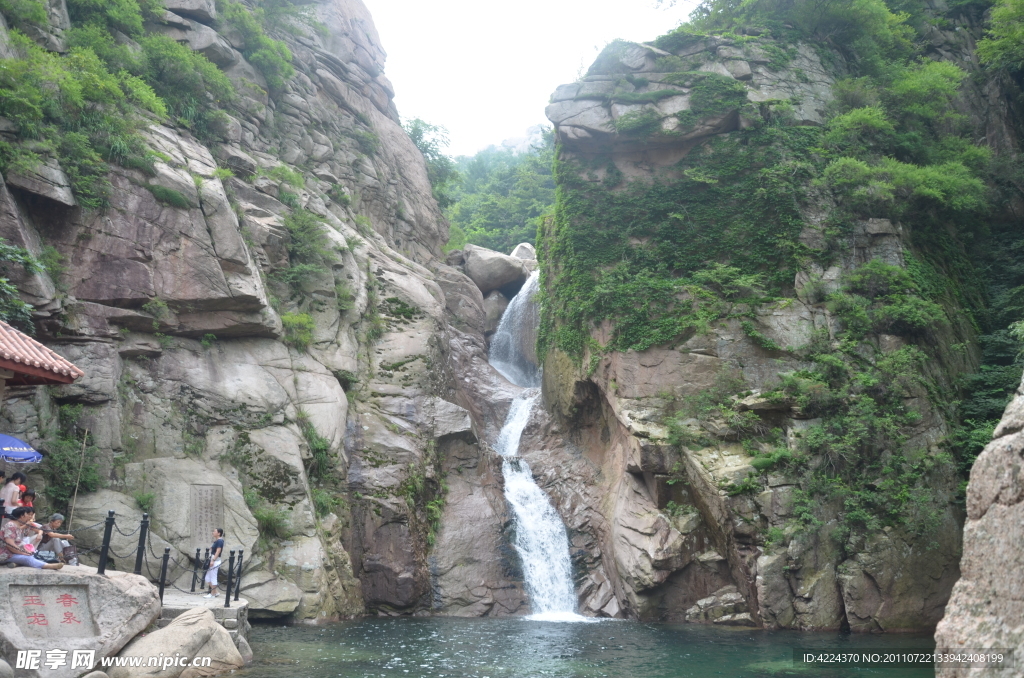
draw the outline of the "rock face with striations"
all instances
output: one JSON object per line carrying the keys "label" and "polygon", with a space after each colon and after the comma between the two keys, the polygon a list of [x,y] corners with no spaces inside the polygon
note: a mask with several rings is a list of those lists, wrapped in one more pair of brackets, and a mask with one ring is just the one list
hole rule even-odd
{"label": "rock face with striations", "polygon": [[[1024,650],[1024,634],[1019,623],[1024,613],[1021,601],[1021,573],[1024,569],[1024,553],[1021,548],[1021,526],[1024,521],[1024,494],[1022,490],[1021,459],[1024,454],[1024,384],[1007,408],[989,444],[974,463],[967,490],[967,521],[965,526],[961,578],[955,585],[944,615],[936,630],[935,639],[937,648],[953,651],[969,649],[973,652],[987,650],[1011,650],[1017,659]],[[974,675],[969,667],[947,667],[939,668],[937,675],[946,677]],[[1004,676],[1020,675],[1019,668],[997,670],[994,675]]]}
{"label": "rock face with striations", "polygon": [[[208,0],[174,0],[146,30],[171,37],[208,57],[234,82],[238,95],[210,138],[200,140],[172,120],[154,121],[145,131],[148,145],[160,155],[151,175],[112,165],[110,207],[96,212],[77,208],[63,170],[54,161],[0,182],[0,237],[37,255],[51,247],[65,262],[61,273],[11,271],[12,280],[34,308],[39,338],[86,370],[85,378],[59,389],[11,388],[1,415],[4,428],[50,453],[55,436],[80,437],[88,427],[106,488],[79,496],[75,519],[96,522],[113,508],[125,533],[133,529],[144,507],[152,515],[151,550],[172,546],[171,578],[188,587],[195,549],[209,547],[208,529],[193,521],[193,503],[209,487],[220,488],[211,509],[227,530],[227,548],[246,550],[242,592],[252,600],[254,616],[328,619],[371,611],[399,614],[425,609],[465,614],[520,609],[496,551],[480,553],[477,536],[490,530],[486,544],[499,544],[503,522],[500,491],[488,495],[493,508],[483,510],[477,488],[498,484],[475,437],[511,398],[500,378],[487,376],[470,392],[461,375],[486,371],[483,296],[470,278],[440,260],[448,229],[430,189],[424,158],[403,131],[383,69],[385,56],[368,12],[359,0],[322,0],[309,5],[326,30],[280,31],[293,55],[294,76],[272,93],[258,70],[243,57],[239,35]],[[298,282],[284,282],[295,265],[293,217],[315,222],[323,238],[321,262]],[[434,538],[467,550],[447,553],[450,564],[431,563],[427,553]],[[476,569],[470,595],[460,574],[444,576],[467,559],[492,563]],[[83,406],[76,423],[60,419],[58,405]],[[38,42],[47,47],[67,22],[67,12]],[[178,207],[154,199],[157,188],[182,196]],[[117,535],[114,548],[131,553],[131,539]],[[520,264],[499,285],[527,275]],[[502,397],[483,401],[478,393],[488,389]],[[435,515],[450,491],[443,521]],[[10,44],[0,23],[0,46]]]}
{"label": "rock face with striations", "polygon": [[[442,259],[448,228],[432,195],[423,158],[401,128],[374,23],[360,0],[318,0],[310,5],[326,31],[279,32],[294,55],[295,75],[272,93],[212,1],[173,0],[147,30],[171,37],[208,57],[235,83],[239,96],[205,141],[168,119],[146,129],[148,145],[160,154],[152,175],[112,165],[110,208],[89,212],[75,205],[64,170],[52,162],[0,182],[0,237],[33,253],[63,256],[63,272],[9,272],[34,313],[40,338],[87,371],[78,383],[60,388],[11,387],[0,418],[3,428],[49,453],[89,429],[106,488],[78,498],[76,519],[98,521],[113,507],[122,526],[152,512],[152,548],[173,547],[172,578],[187,585],[196,548],[209,545],[190,509],[214,488],[229,548],[246,550],[242,589],[255,616],[322,620],[358,614],[510,615],[529,610],[493,444],[512,400],[521,392],[487,364],[487,340],[501,311],[540,262],[550,282],[563,270],[548,250],[520,245],[511,256],[472,246]],[[960,516],[951,478],[931,477],[937,490],[927,539],[901,526],[862,535],[840,529],[838,500],[796,527],[804,489],[798,474],[785,466],[760,473],[767,454],[801,454],[821,416],[777,390],[779,373],[799,373],[815,366],[798,347],[837,343],[838,319],[823,298],[841,288],[845,276],[871,261],[902,269],[912,248],[907,225],[885,218],[861,218],[836,237],[826,219],[834,204],[809,185],[792,248],[807,255],[774,302],[747,303],[757,290],[732,290],[735,313],[672,341],[616,351],[614,322],[589,323],[577,355],[549,346],[544,357],[544,399],[523,434],[523,455],[568,526],[581,612],[592,615],[800,629],[909,630],[934,626],[959,573]],[[694,193],[719,178],[678,162],[713,156],[719,142],[745,153],[739,138],[776,113],[795,129],[822,124],[835,77],[814,48],[797,44],[781,68],[765,39],[697,36],[670,51],[646,44],[614,43],[580,82],[558,88],[548,109],[567,162],[585,167],[574,180],[612,194],[626,182],[692,181]],[[919,415],[902,431],[922,459],[937,460],[948,424],[918,381],[898,382],[903,405]],[[970,342],[972,329],[954,322],[936,337],[948,369],[934,378],[941,389],[977,359],[949,347]],[[721,389],[722,382],[737,383],[722,417],[670,418],[681,404]],[[904,338],[880,333],[858,349],[865,364],[883,363],[908,345]],[[982,483],[970,502],[971,520],[984,530],[1011,501],[998,492],[981,502]],[[301,268],[298,219],[319,224],[319,265]],[[68,15],[58,10],[36,42],[59,50]],[[774,448],[750,446],[744,426],[778,431]],[[991,573],[972,569],[963,587],[993,579]],[[650,234],[628,233],[628,247],[646,247]],[[182,196],[177,207],[156,200],[162,189]],[[116,537],[118,552],[132,549],[130,537]],[[11,44],[0,23],[0,51]],[[686,223],[675,211],[665,223]]]}
{"label": "rock face with striations", "polygon": [[[688,186],[684,199],[725,180],[703,167],[725,153],[740,154],[764,125],[763,112],[781,100],[791,101],[786,124],[790,129],[822,125],[837,76],[810,45],[791,45],[787,65],[779,65],[766,55],[777,47],[763,37],[693,36],[678,39],[671,52],[649,44],[612,43],[580,82],[557,88],[546,111],[561,144],[559,184],[572,194],[541,235],[539,248],[549,287],[548,343],[544,365],[544,395],[550,414],[538,411],[524,433],[524,455],[569,527],[582,609],[591,614],[793,629],[924,630],[935,626],[959,572],[960,522],[953,483],[936,476],[932,520],[927,539],[904,527],[889,527],[867,535],[842,529],[842,505],[815,498],[817,516],[806,523],[796,518],[808,490],[799,470],[764,459],[765,454],[806,455],[806,434],[821,429],[822,417],[778,393],[780,376],[814,368],[800,348],[814,341],[836,342],[841,322],[824,301],[853,271],[868,263],[902,269],[913,252],[906,225],[886,219],[863,219],[831,244],[822,229],[833,204],[829,196],[811,190],[794,210],[794,239],[807,254],[774,303],[746,304],[742,291],[726,297],[745,318],[722,316],[665,344],[623,349],[617,325],[630,317],[628,308],[615,318],[581,323],[581,337],[563,346],[556,339],[573,331],[574,299],[559,312],[557,289],[567,269],[599,270],[617,261],[590,265],[558,258],[601,238],[627,262],[631,247],[653,258],[670,246],[662,228],[677,228],[701,239],[706,225],[674,204],[670,227],[655,223],[622,236],[620,224],[604,224],[600,207],[578,234],[569,229],[586,213],[586,202],[620,194],[623,206],[650,188],[652,211],[671,187]],[[939,459],[948,424],[917,386],[904,397],[920,414],[904,433],[915,453]],[[950,360],[949,345],[972,339],[971,328],[953,323],[937,341],[948,374],[927,373],[949,387],[957,371],[970,369],[976,356]],[[879,336],[862,353],[872,364],[907,344],[901,337]],[[688,286],[675,299],[696,305],[718,294],[713,286],[703,299]],[[758,436],[775,430],[778,442],[766,446]],[[836,255],[819,258],[829,246]],[[676,413],[695,410],[690,419]]]}

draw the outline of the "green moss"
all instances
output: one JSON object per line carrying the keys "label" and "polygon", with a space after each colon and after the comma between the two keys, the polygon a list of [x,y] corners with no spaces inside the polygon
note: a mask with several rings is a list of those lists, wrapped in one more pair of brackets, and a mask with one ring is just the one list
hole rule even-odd
{"label": "green moss", "polygon": [[299,425],[310,451],[310,460],[306,463],[307,471],[311,479],[319,479],[328,476],[333,466],[330,451],[330,442],[318,432],[305,411],[299,410],[297,417]]}
{"label": "green moss", "polygon": [[632,111],[625,114],[614,120],[613,124],[617,132],[621,134],[639,136],[648,136],[654,133],[658,130],[662,118],[660,114],[657,110],[649,109],[644,109],[639,111]]}
{"label": "green moss", "polygon": [[315,320],[307,313],[282,313],[281,318],[285,333],[282,342],[301,351],[305,351],[313,341],[313,333],[315,329]]}
{"label": "green moss", "polygon": [[158,185],[146,184],[144,186],[154,197],[158,201],[178,209],[190,209],[194,206],[186,196],[177,190]]}
{"label": "green moss", "polygon": [[557,266],[545,267],[540,346],[542,352],[554,345],[577,359],[582,356],[592,324],[606,319],[615,322],[610,350],[638,350],[683,339],[695,332],[708,332],[712,322],[746,310],[744,304],[770,299],[791,284],[803,249],[796,239],[804,224],[799,208],[808,178],[814,175],[813,150],[819,140],[817,130],[769,125],[715,140],[680,163],[681,180],[633,181],[614,191],[605,189],[594,170],[607,164],[602,158],[585,167],[577,161],[557,161],[558,201],[554,220],[541,229],[541,260],[559,262]]}

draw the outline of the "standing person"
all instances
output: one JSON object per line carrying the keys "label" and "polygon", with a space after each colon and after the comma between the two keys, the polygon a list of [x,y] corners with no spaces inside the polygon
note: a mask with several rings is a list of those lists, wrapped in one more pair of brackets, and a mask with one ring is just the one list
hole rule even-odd
{"label": "standing person", "polygon": [[222,561],[221,558],[224,546],[224,532],[223,528],[216,528],[213,532],[214,541],[210,550],[210,565],[204,580],[210,587],[209,593],[204,596],[206,598],[213,598],[218,596],[218,571]]}
{"label": "standing person", "polygon": [[34,489],[26,489],[21,492],[20,505],[24,507],[34,507],[34,502],[36,498],[36,493]]}
{"label": "standing person", "polygon": [[58,570],[63,567],[63,563],[49,564],[34,557],[29,549],[25,548],[30,541],[32,536],[40,530],[31,525],[35,515],[34,509],[27,507],[17,507],[11,515],[11,519],[0,530],[0,564],[7,563],[39,569],[49,569]]}
{"label": "standing person", "polygon": [[7,482],[0,491],[0,497],[4,502],[4,518],[9,520],[13,511],[19,507],[20,491],[21,493],[20,484],[26,480],[26,476],[18,471],[10,476]]}

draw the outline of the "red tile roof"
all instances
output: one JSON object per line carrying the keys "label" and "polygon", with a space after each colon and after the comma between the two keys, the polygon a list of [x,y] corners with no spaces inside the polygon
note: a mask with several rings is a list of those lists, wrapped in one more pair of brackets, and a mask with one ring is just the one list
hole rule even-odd
{"label": "red tile roof", "polygon": [[52,350],[0,320],[0,368],[11,370],[30,379],[24,379],[25,383],[71,383],[85,374],[82,370]]}

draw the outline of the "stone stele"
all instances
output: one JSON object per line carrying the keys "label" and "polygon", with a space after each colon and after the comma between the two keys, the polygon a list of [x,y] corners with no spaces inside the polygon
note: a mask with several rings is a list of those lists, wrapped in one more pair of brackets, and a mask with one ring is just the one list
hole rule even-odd
{"label": "stone stele", "polygon": [[[89,672],[94,664],[82,667],[84,656],[75,652],[95,650],[94,662],[103,657],[112,656],[159,617],[161,609],[157,588],[140,576],[113,571],[102,577],[92,568],[81,566],[55,571],[26,568],[0,568],[0,654],[14,666],[19,649],[41,651],[38,669],[19,669],[17,675],[32,678],[73,678]],[[77,656],[80,665],[73,665]]]}

